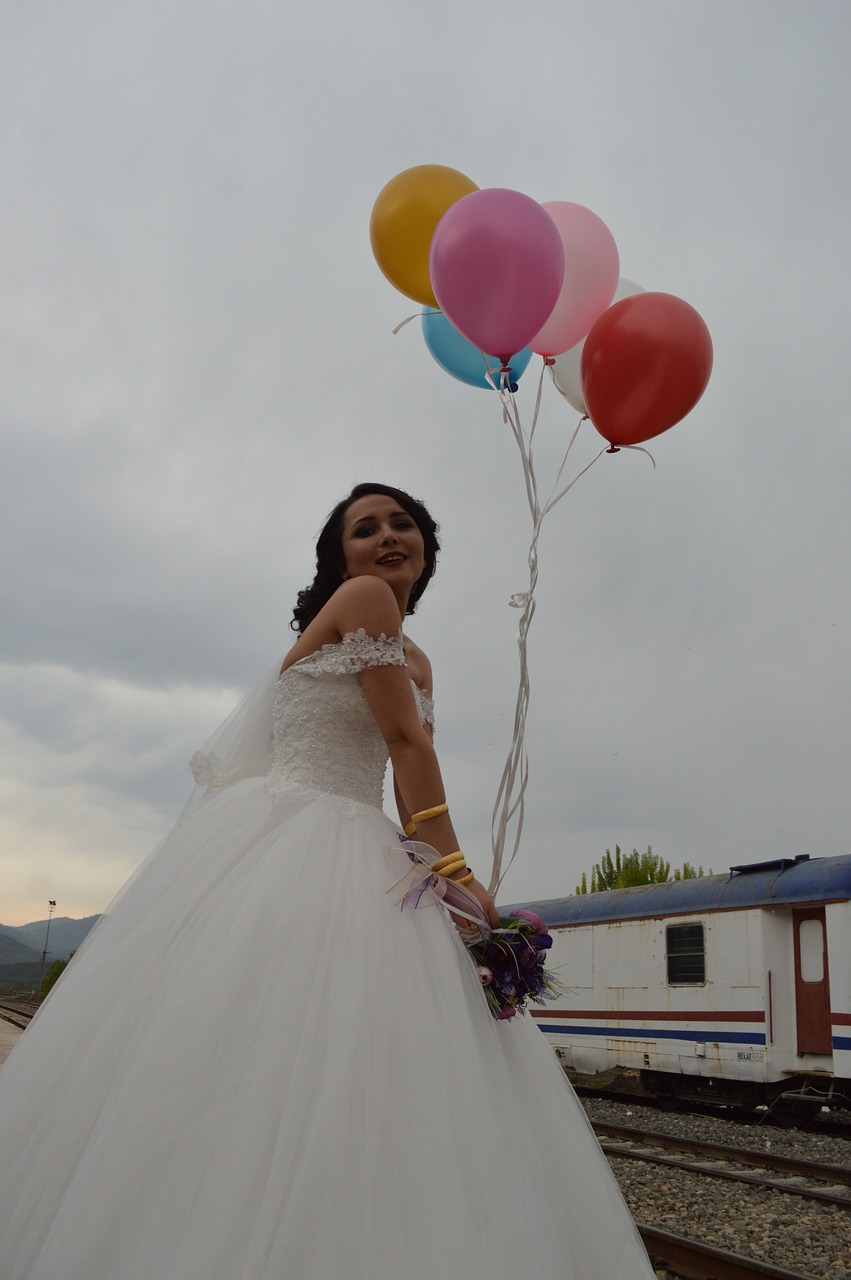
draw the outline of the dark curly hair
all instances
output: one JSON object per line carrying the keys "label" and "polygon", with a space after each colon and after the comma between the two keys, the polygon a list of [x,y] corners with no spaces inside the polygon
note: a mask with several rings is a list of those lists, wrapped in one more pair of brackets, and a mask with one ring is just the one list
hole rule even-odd
{"label": "dark curly hair", "polygon": [[412,614],[434,573],[440,547],[437,535],[439,527],[423,503],[397,488],[379,483],[363,483],[357,485],[332,510],[317,540],[316,551],[316,575],[311,585],[298,592],[290,628],[302,633],[332,596],[343,580],[345,562],[342,541],[344,515],[349,506],[360,498],[374,494],[390,497],[412,517],[424,538],[425,568],[412,589],[406,613]]}

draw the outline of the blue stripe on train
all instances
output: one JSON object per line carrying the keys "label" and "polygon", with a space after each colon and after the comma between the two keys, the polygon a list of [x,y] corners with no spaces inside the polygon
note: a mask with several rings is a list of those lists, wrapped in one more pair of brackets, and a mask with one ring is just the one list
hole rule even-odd
{"label": "blue stripe on train", "polygon": [[753,1032],[737,1032],[710,1030],[673,1030],[649,1028],[642,1029],[552,1024],[537,1021],[540,1031],[562,1035],[601,1036],[618,1039],[627,1038],[636,1038],[644,1040],[669,1039],[697,1042],[729,1043],[740,1044],[766,1045],[765,1033]]}
{"label": "blue stripe on train", "polygon": [[832,1047],[836,1050],[851,1050],[851,1037],[839,1036],[832,1036]]}

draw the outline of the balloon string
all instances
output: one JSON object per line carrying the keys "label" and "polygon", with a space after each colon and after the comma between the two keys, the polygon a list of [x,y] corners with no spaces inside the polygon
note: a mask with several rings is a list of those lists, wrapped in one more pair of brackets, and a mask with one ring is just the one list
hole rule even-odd
{"label": "balloon string", "polygon": [[[534,411],[528,438],[528,460],[536,506],[538,502],[537,481],[534,468],[532,443],[540,412],[544,377],[547,366],[544,360],[538,382]],[[518,414],[518,426],[520,421]],[[533,510],[533,520],[535,515]]]}
{"label": "balloon string", "polygon": [[[602,448],[598,453],[556,496],[551,498],[546,505],[543,511],[544,516],[569,492],[576,483],[604,453],[608,452],[607,448]],[[575,438],[579,428],[578,426],[573,438]]]}
{"label": "balloon string", "polygon": [[655,470],[656,468],[656,464],[653,455],[646,449],[638,445],[621,445],[620,448],[624,448],[643,453],[650,458],[652,464]]}
{"label": "balloon string", "polygon": [[[532,519],[532,530],[527,559],[529,574],[528,590],[511,596],[510,605],[521,610],[517,634],[519,677],[511,744],[497,792],[492,815],[492,839],[493,863],[489,892],[495,894],[518,853],[525,814],[525,797],[529,776],[529,768],[525,745],[525,729],[531,689],[528,662],[528,633],[536,609],[535,592],[539,575],[538,542],[544,518],[601,456],[605,448],[563,488],[558,488],[572,448],[585,417],[580,418],[566,449],[547,500],[541,506],[532,444],[540,413],[544,372],[548,364],[544,362],[539,380],[532,422],[528,434],[524,430],[516,400],[502,375],[498,386],[494,375],[505,370],[487,369],[485,378],[498,393],[502,402],[503,418],[510,426],[520,454],[527,499]],[[512,821],[514,826],[509,857],[505,860],[506,843]]]}
{"label": "balloon string", "polygon": [[[531,430],[527,441],[514,397],[506,383],[506,368],[487,367],[487,358],[483,355],[486,366],[485,379],[499,396],[502,405],[503,421],[510,425],[521,455],[528,504],[534,520],[539,509],[537,493],[537,480],[532,459],[531,442],[540,409],[543,371],[539,380],[535,411]],[[494,374],[500,374],[499,385],[494,378]]]}
{"label": "balloon string", "polygon": [[[555,360],[548,366],[550,372],[552,384],[560,396],[568,402],[573,407],[572,403],[569,398],[559,385],[556,379],[555,366]],[[587,413],[582,416],[587,417]]]}
{"label": "balloon string", "polygon": [[429,311],[425,311],[414,313],[406,318],[393,328],[392,332],[395,337],[406,325],[426,314],[440,314],[431,309]]}
{"label": "balloon string", "polygon": [[561,498],[575,482],[575,480],[555,497],[553,496],[560,481],[572,447],[577,437],[583,421],[587,420],[587,414],[579,419],[557,473],[550,496],[545,505],[543,514],[546,514]]}
{"label": "balloon string", "polygon": [[[647,450],[638,445],[610,445],[606,452],[614,453],[623,448],[631,449],[647,454],[656,470],[656,464],[653,455]],[[551,364],[550,371],[552,383],[558,393],[569,403],[571,402],[566,394],[559,386],[556,380],[554,367]],[[589,418],[586,412],[580,419],[580,423]]]}

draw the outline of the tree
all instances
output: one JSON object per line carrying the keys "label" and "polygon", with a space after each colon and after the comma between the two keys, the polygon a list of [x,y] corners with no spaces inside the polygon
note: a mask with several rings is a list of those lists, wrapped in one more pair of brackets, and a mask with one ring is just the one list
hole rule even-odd
{"label": "tree", "polygon": [[[702,865],[696,869],[691,863],[684,862],[682,869],[675,869],[673,876],[674,880],[683,880],[702,877],[704,873]],[[712,874],[711,868],[708,874]]]}
{"label": "tree", "polygon": [[68,961],[64,960],[56,960],[48,969],[42,979],[39,992],[43,995],[47,995],[62,973],[67,965]]}
{"label": "tree", "polygon": [[623,856],[619,845],[615,845],[614,859],[609,848],[599,863],[592,868],[589,890],[587,876],[583,872],[581,884],[576,887],[577,895],[646,884],[666,882],[672,878],[677,880],[696,878],[704,875],[702,866],[696,869],[687,862],[679,869],[675,869],[672,877],[670,864],[652,852],[652,848],[648,845],[646,852],[640,854],[635,848],[630,855]]}

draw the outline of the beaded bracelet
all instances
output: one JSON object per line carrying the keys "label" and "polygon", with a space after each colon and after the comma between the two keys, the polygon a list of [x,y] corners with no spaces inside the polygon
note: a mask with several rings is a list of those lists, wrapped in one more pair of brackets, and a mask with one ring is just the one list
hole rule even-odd
{"label": "beaded bracelet", "polygon": [[468,873],[457,880],[453,882],[459,885],[465,887],[473,881],[475,877],[473,870],[468,870]]}
{"label": "beaded bracelet", "polygon": [[417,825],[411,820],[403,828],[406,836],[413,837],[417,831]]}

